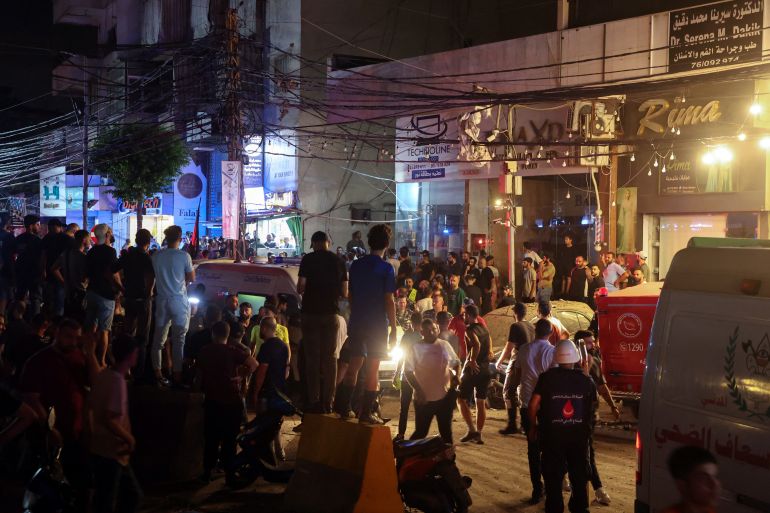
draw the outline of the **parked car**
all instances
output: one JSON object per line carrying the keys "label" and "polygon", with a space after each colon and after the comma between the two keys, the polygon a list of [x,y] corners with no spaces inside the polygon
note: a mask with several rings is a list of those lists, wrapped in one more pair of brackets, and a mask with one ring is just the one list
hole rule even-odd
{"label": "parked car", "polygon": [[[512,307],[503,307],[487,314],[484,318],[488,325],[492,341],[494,356],[490,366],[493,377],[488,392],[488,402],[491,408],[504,409],[503,387],[505,375],[494,366],[508,340],[509,329],[515,318]],[[579,330],[588,328],[594,313],[589,306],[581,302],[563,300],[551,301],[552,315],[560,321],[571,336]],[[525,319],[534,323],[538,319],[536,303],[528,303]]]}

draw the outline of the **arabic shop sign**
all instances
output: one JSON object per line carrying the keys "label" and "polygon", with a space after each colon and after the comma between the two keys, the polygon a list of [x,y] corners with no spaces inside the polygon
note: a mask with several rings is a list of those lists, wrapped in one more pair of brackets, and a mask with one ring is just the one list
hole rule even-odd
{"label": "arabic shop sign", "polygon": [[669,72],[681,72],[761,60],[762,53],[763,0],[749,0],[747,1],[727,1],[705,6],[673,11],[669,14]]}

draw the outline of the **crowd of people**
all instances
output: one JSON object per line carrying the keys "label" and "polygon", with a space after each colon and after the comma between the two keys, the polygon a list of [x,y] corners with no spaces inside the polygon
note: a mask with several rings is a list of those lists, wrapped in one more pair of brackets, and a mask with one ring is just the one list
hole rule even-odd
{"label": "crowd of people", "polygon": [[547,252],[538,253],[531,242],[525,241],[522,245],[522,267],[520,300],[525,303],[544,302],[559,298],[583,302],[595,309],[595,296],[597,291],[604,289],[609,292],[646,283],[650,280],[650,269],[647,263],[647,255],[644,251],[628,254],[623,254],[607,251],[601,253],[598,262],[593,263],[589,261],[587,254],[574,245],[573,235],[567,233],[554,255]]}
{"label": "crowd of people", "polygon": [[[81,511],[136,511],[143,495],[129,462],[136,445],[128,409],[128,386],[151,386],[204,393],[203,483],[210,481],[219,468],[230,480],[238,433],[247,416],[265,411],[274,395],[287,393],[292,382],[299,385],[304,413],[328,414],[370,425],[386,424],[381,408],[380,365],[397,345],[402,355],[392,385],[401,391],[397,441],[406,437],[410,409],[414,408],[414,439],[428,435],[434,417],[443,441],[453,444],[452,419],[458,408],[468,430],[458,442],[483,445],[487,392],[495,367],[504,371],[508,423],[499,435],[527,434],[533,505],[545,498],[547,512],[563,511],[562,488],[570,487],[570,511],[588,511],[587,484],[592,483],[598,503],[610,504],[598,473],[592,438],[599,396],[605,399],[616,417],[620,413],[601,373],[601,357],[595,334],[587,330],[571,335],[550,311],[552,263],[525,244],[524,268],[531,270],[528,294],[517,301],[510,285],[502,283],[492,255],[450,252],[444,263],[423,251],[414,263],[407,248],[391,249],[392,231],[386,224],[372,225],[365,241],[355,233],[347,252],[332,252],[329,235],[317,231],[311,238],[312,251],[302,257],[297,290],[302,297],[301,311],[284,297],[269,298],[257,309],[231,294],[222,305],[204,303],[202,285],[187,289],[196,278],[190,253],[180,248],[184,239],[180,226],[167,227],[162,247],[153,251],[151,233],[139,229],[133,245],[117,254],[110,226],[98,224],[92,234],[52,219],[45,237],[39,238],[40,222],[36,216],[26,216],[24,233],[14,237],[6,223],[0,233],[0,340],[1,416],[18,418],[10,428],[0,432],[0,447],[30,426],[44,422],[50,407],[57,411],[53,434],[61,441],[63,470],[75,493]],[[483,316],[498,306],[511,306],[515,316],[501,356],[494,361],[494,343]],[[614,255],[605,254],[603,277],[619,287],[630,278]],[[538,300],[538,319],[533,324],[526,316],[525,298]],[[272,444],[278,459],[285,457],[279,435]],[[571,272],[559,292],[572,291]],[[585,260],[578,254],[575,269],[585,269]]]}

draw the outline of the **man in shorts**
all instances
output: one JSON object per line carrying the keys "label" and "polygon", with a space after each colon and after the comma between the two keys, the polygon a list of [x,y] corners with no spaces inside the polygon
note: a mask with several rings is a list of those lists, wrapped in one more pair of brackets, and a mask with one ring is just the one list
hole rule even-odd
{"label": "man in shorts", "polygon": [[379,362],[388,358],[388,349],[396,344],[397,327],[394,298],[396,285],[393,267],[382,259],[383,252],[389,247],[392,234],[390,227],[383,224],[372,226],[368,235],[369,254],[355,260],[351,266],[349,280],[349,299],[351,312],[348,330],[348,342],[351,358],[343,380],[337,391],[333,410],[343,418],[347,418],[350,410],[350,401],[357,382],[359,372],[366,361],[366,380],[358,418],[360,423],[369,424],[383,424],[382,419],[373,412],[377,398]]}
{"label": "man in shorts", "polygon": [[106,367],[106,355],[115,308],[116,291],[125,291],[120,280],[117,254],[111,244],[112,238],[112,229],[106,224],[102,223],[95,226],[93,232],[97,242],[86,255],[86,271],[88,282],[86,297],[86,327],[97,332],[97,346],[96,357],[101,367]]}
{"label": "man in shorts", "polygon": [[[477,306],[471,305],[465,308],[466,331],[465,340],[468,350],[468,357],[464,367],[459,388],[461,413],[468,427],[468,433],[459,441],[464,442],[474,442],[478,444],[483,444],[481,433],[483,429],[486,417],[486,404],[487,392],[491,379],[489,366],[491,350],[491,338],[487,329],[479,323],[479,311]],[[476,407],[476,420],[475,426],[469,404],[475,399]]]}

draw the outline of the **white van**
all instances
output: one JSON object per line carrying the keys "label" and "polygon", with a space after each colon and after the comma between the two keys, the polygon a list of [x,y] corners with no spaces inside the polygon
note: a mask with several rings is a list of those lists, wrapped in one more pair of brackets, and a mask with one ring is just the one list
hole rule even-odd
{"label": "white van", "polygon": [[637,447],[637,489],[635,513],[657,513],[677,501],[678,496],[666,465],[668,454],[679,445],[697,445],[710,450],[717,458],[724,491],[717,511],[724,513],[770,512],[770,242],[739,239],[703,239],[693,238],[686,249],[676,254],[666,278],[655,314],[642,389]]}
{"label": "white van", "polygon": [[196,280],[190,287],[191,293],[199,283],[205,285],[205,294],[203,298],[207,303],[222,304],[228,295],[237,295],[240,302],[248,302],[252,304],[255,312],[262,306],[267,298],[273,296],[280,296],[288,299],[290,310],[299,304],[299,295],[297,289],[299,267],[295,265],[265,264],[255,264],[247,262],[235,263],[231,260],[212,260],[199,263],[195,266]]}

